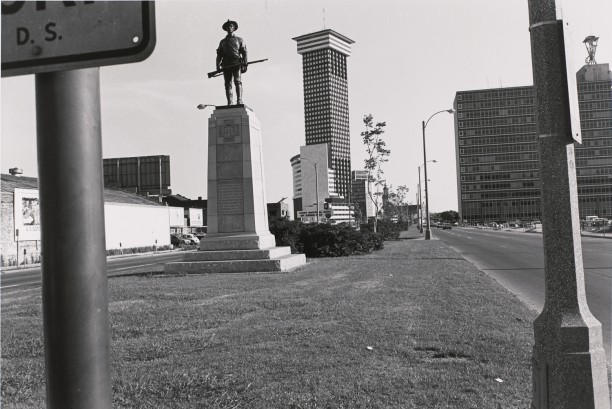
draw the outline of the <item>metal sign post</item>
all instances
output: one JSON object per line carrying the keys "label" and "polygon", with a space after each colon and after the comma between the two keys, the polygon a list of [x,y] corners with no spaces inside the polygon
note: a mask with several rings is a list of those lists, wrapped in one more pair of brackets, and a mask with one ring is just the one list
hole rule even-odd
{"label": "metal sign post", "polygon": [[15,1],[2,3],[1,28],[2,32],[1,63],[1,77],[30,74],[36,74],[36,105],[38,158],[43,278],[43,305],[47,390],[47,407],[52,408],[75,408],[104,409],[112,407],[109,348],[110,342],[108,308],[104,212],[99,70],[100,66],[142,61],[152,53],[155,45],[154,3],[149,1],[92,1],[76,2]]}
{"label": "metal sign post", "polygon": [[576,107],[571,101],[577,91],[573,72],[569,72],[566,61],[568,45],[564,21],[554,0],[529,0],[529,18],[540,159],[542,221],[545,268],[545,301],[543,310],[534,323],[535,343],[532,356],[533,388],[532,409],[610,409],[610,399],[606,367],[606,355],[603,347],[601,325],[588,309],[586,297],[579,220],[575,159],[573,142],[580,137]]}
{"label": "metal sign post", "polygon": [[46,360],[47,402],[48,408],[82,408],[99,409],[112,407],[109,348],[110,342],[108,308],[102,166],[99,67],[77,70],[36,74],[36,87],[37,144],[43,254],[42,259],[43,270],[42,287]]}

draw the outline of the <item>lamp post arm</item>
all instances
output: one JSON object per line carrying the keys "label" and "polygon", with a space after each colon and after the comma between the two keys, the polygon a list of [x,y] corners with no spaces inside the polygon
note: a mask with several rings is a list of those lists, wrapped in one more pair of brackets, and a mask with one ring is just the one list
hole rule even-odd
{"label": "lamp post arm", "polygon": [[453,113],[455,111],[451,109],[447,110],[441,110],[437,112],[436,112],[430,116],[428,120],[423,123],[423,129],[425,129],[429,121],[436,115],[443,112]]}

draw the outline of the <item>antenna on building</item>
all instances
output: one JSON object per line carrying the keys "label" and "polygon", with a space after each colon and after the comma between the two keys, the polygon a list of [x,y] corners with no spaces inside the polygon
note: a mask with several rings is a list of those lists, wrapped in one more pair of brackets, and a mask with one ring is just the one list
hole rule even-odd
{"label": "antenna on building", "polygon": [[585,60],[586,65],[593,65],[597,64],[595,57],[596,50],[599,37],[594,36],[587,36],[583,42],[585,45],[588,52],[588,56]]}
{"label": "antenna on building", "polygon": [[325,13],[325,8],[323,8],[323,28],[326,29]]}

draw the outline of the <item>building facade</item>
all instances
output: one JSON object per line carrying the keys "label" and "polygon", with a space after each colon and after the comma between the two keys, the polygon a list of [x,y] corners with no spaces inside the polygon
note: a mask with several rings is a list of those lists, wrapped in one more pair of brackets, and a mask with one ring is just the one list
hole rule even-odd
{"label": "building facade", "polygon": [[581,145],[576,144],[575,154],[580,218],[584,219],[588,216],[598,216],[612,220],[612,74],[609,68],[609,64],[593,64],[584,66],[577,72],[578,100],[579,104],[582,141]]}
{"label": "building facade", "polygon": [[108,158],[103,160],[103,164],[104,186],[110,188],[116,188],[129,191],[143,195],[163,197],[172,194],[170,188],[170,157],[166,155],[158,155],[154,156],[129,157],[117,158]]}
{"label": "building facade", "polygon": [[328,144],[330,156],[330,168],[334,173],[334,191],[344,198],[348,198],[350,187],[350,146],[347,65],[347,58],[351,53],[351,45],[354,41],[330,29],[320,31],[292,38],[297,42],[297,52],[303,56],[303,75],[306,145]]}
{"label": "building facade", "polygon": [[351,173],[351,201],[355,206],[357,215],[363,220],[366,220],[371,217],[374,217],[376,212],[374,203],[369,195],[368,172],[364,170],[353,170]]}
{"label": "building facade", "polygon": [[328,144],[316,144],[314,145],[304,146],[300,147],[300,154],[291,158],[294,192],[293,191],[294,207],[294,218],[298,219],[298,212],[303,211],[312,212],[316,212],[318,198],[319,210],[322,217],[323,206],[325,199],[338,197],[338,193],[335,190],[335,172],[330,166],[331,161]]}
{"label": "building facade", "polygon": [[[38,191],[38,180],[32,177],[1,174],[0,179],[1,200],[0,247],[0,267],[39,263],[41,256],[41,226],[38,209],[39,198]],[[155,201],[130,192],[111,188],[104,188],[104,210],[105,228],[104,235],[108,252],[142,248],[156,248],[170,245],[169,207],[161,205]],[[66,198],[67,207],[75,198]]]}
{"label": "building facade", "polygon": [[[456,112],[455,123],[458,205],[460,218],[465,222],[535,221],[541,219],[540,196],[539,162],[533,86],[457,92],[454,104]],[[585,65],[577,74],[577,81],[582,137],[582,144],[576,144],[576,165],[580,218],[595,215],[612,219],[612,75],[607,64]]]}
{"label": "building facade", "polygon": [[465,222],[481,222],[507,220],[535,220],[540,218],[539,152],[537,143],[535,109],[533,91],[533,87],[506,88],[457,92],[454,104],[455,114],[456,162],[458,179],[457,183],[460,218]]}

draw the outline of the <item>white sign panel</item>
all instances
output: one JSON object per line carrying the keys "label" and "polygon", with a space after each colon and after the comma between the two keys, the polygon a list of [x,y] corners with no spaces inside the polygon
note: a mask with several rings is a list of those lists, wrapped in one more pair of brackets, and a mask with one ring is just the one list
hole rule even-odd
{"label": "white sign panel", "polygon": [[184,209],[181,207],[168,207],[169,219],[169,225],[172,227],[180,226],[184,226]]}
{"label": "white sign panel", "polygon": [[20,189],[15,189],[14,196],[14,225],[15,241],[36,241],[41,239],[40,211],[39,210],[39,194],[38,190]]}
{"label": "white sign panel", "polygon": [[190,226],[203,226],[203,209],[193,208],[189,208],[189,214]]}
{"label": "white sign panel", "polygon": [[85,68],[142,61],[152,53],[155,43],[154,3],[146,1],[2,1],[2,45],[1,49],[2,77],[27,74]]}
{"label": "white sign panel", "polygon": [[564,52],[566,67],[566,71],[568,98],[566,108],[569,112],[565,113],[569,118],[569,122],[567,125],[572,138],[575,142],[582,143],[581,132],[581,128],[577,88],[576,73],[572,59],[571,48],[573,44],[571,28],[568,22],[562,20],[562,24]]}

